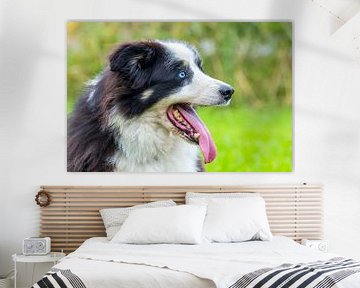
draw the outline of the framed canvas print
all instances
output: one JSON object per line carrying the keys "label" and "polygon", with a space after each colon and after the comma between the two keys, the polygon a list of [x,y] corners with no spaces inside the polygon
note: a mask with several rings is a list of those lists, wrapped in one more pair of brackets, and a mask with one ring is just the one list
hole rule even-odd
{"label": "framed canvas print", "polygon": [[287,172],[292,171],[292,22],[89,22],[69,21],[67,25],[67,172]]}

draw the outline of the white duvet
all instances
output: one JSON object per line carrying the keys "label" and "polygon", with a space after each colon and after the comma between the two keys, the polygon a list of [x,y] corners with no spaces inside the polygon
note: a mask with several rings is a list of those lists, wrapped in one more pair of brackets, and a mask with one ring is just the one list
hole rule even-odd
{"label": "white duvet", "polygon": [[[97,287],[146,288],[169,288],[192,287],[197,288],[210,287],[227,288],[243,275],[262,268],[278,266],[285,263],[304,263],[330,259],[338,255],[335,255],[312,250],[301,245],[285,237],[274,237],[273,241],[255,241],[239,243],[209,243],[197,245],[176,245],[170,244],[148,245],[113,244],[109,242],[104,238],[92,238],[86,241],[77,250],[66,257],[54,267],[61,269],[68,269],[81,278],[87,288]],[[360,287],[360,272],[344,279],[333,287],[344,287],[355,288]]]}

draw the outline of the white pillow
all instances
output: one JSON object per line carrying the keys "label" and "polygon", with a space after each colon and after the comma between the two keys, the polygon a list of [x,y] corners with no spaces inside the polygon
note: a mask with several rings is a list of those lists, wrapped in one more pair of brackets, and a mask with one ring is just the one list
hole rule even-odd
{"label": "white pillow", "polygon": [[254,197],[258,197],[261,195],[258,193],[253,192],[233,193],[203,193],[191,192],[187,192],[185,198],[185,203],[188,204],[206,204],[212,199],[224,198],[226,199],[239,198]]}
{"label": "white pillow", "polygon": [[179,205],[181,206],[146,209],[139,209],[131,211],[129,216],[124,223],[120,230],[110,242],[117,243],[142,244],[147,244],[166,243],[170,244],[174,243],[183,244],[196,244],[201,242],[202,230],[206,212],[206,205]]}
{"label": "white pillow", "polygon": [[165,200],[163,201],[159,201],[142,204],[126,208],[116,208],[102,209],[99,211],[103,220],[104,225],[106,229],[107,237],[110,241],[119,230],[131,211],[137,209],[142,208],[165,207],[176,206],[175,202],[171,200]]}
{"label": "white pillow", "polygon": [[217,242],[239,242],[257,239],[262,240],[271,240],[272,236],[269,226],[266,213],[265,202],[262,197],[246,197],[248,198],[226,199],[212,199],[208,201],[207,212],[204,224],[203,232],[203,236],[206,241]]}

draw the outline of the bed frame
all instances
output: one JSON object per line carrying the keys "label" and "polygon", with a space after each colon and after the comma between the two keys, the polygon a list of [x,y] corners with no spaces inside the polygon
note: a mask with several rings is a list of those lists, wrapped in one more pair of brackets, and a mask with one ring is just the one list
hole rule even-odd
{"label": "bed frame", "polygon": [[138,204],[167,199],[172,199],[179,204],[184,204],[185,193],[189,191],[194,192],[219,193],[224,192],[259,192],[266,201],[267,211],[271,229],[273,234],[287,236],[297,241],[304,239],[321,239],[323,231],[322,185],[300,184],[296,185],[257,185],[233,186],[129,186],[42,186],[41,189],[49,193],[52,201],[49,206],[40,208],[40,232],[42,237],[49,236],[52,240],[52,251],[63,251],[67,253],[72,252],[90,237],[105,236],[105,229],[98,209],[116,207],[126,207]]}

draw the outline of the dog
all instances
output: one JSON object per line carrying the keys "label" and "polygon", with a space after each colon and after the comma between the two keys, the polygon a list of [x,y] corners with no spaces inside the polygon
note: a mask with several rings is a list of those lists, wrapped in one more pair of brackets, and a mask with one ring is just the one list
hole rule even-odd
{"label": "dog", "polygon": [[198,106],[228,105],[235,90],[229,85],[205,74],[198,51],[188,43],[170,40],[162,41],[150,40],[127,43],[120,45],[110,54],[108,66],[94,79],[88,82],[84,94],[80,97],[68,122],[68,144],[67,149],[68,172],[195,172],[204,171],[204,163],[209,163],[215,159],[217,153],[216,147],[209,131],[194,109]]}

